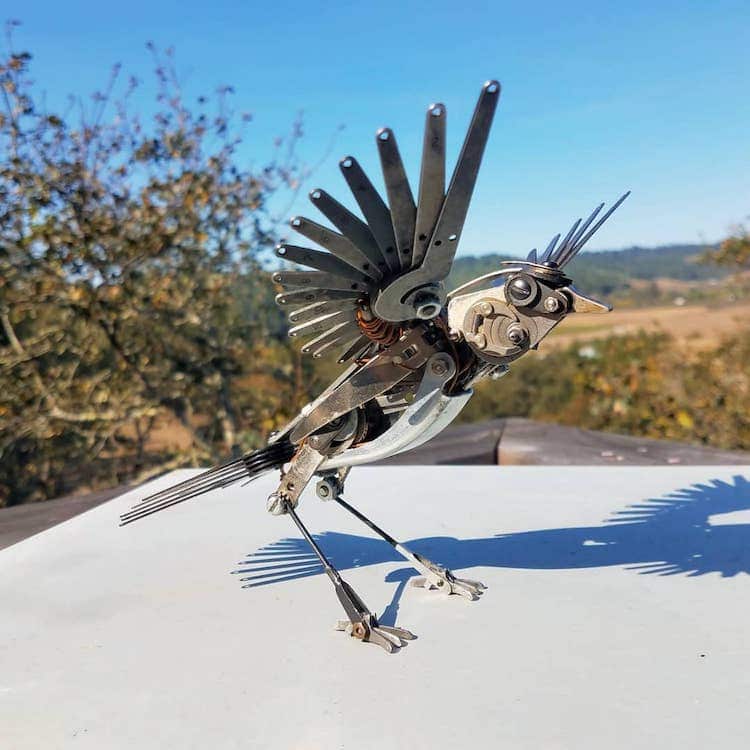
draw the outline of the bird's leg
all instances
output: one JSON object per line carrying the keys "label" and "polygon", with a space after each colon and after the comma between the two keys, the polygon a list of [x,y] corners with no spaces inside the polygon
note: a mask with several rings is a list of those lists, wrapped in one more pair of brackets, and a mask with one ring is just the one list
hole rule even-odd
{"label": "bird's leg", "polygon": [[287,507],[295,508],[303,491],[318,468],[327,459],[328,451],[341,426],[341,420],[336,420],[308,438],[298,449],[289,463],[289,468],[282,475],[280,483],[276,491],[269,496],[267,502],[267,510],[274,515],[282,515],[287,512]]}
{"label": "bird's leg", "polygon": [[351,513],[386,541],[404,557],[422,571],[425,575],[413,581],[413,585],[442,591],[448,594],[458,594],[472,600],[476,600],[487,587],[480,582],[456,577],[450,570],[433,562],[421,555],[410,550],[404,545],[387,533],[341,497],[343,481],[342,477],[326,477],[319,482],[317,488],[317,494],[324,500],[333,499],[342,507]]}
{"label": "bird's leg", "polygon": [[380,625],[374,613],[371,612],[347,582],[343,580],[337,569],[333,567],[301,521],[291,504],[287,503],[285,509],[320,561],[334,586],[338,597],[349,619],[338,622],[337,629],[346,631],[353,637],[365,642],[377,644],[389,652],[397,650],[415,637],[412,633],[405,629]]}

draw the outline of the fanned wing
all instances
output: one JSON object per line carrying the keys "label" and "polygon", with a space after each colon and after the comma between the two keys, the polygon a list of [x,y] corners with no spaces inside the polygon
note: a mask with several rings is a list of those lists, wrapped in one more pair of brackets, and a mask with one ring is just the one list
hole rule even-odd
{"label": "fanned wing", "polygon": [[[321,188],[311,191],[310,199],[335,229],[300,216],[290,220],[291,227],[323,250],[284,243],[275,248],[277,256],[310,270],[284,270],[273,273],[273,280],[285,290],[275,298],[279,305],[289,310],[290,336],[306,340],[301,351],[317,356],[337,351],[339,362],[362,356],[378,338],[372,332],[396,324],[378,320],[370,304],[398,279],[415,275],[415,287],[444,279],[450,271],[501,88],[495,80],[484,85],[447,192],[445,160],[446,106],[434,103],[427,109],[419,184],[416,202],[393,131],[385,127],[377,131],[376,137],[387,201],[378,192],[353,156],[344,157],[338,165],[364,218],[355,215]],[[391,321],[404,320],[394,316]]]}

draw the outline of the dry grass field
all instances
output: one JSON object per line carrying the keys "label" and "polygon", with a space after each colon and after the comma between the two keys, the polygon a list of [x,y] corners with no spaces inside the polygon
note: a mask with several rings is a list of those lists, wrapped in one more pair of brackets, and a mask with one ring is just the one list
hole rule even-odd
{"label": "dry grass field", "polygon": [[639,330],[668,332],[673,335],[678,344],[691,351],[713,349],[723,337],[747,326],[750,322],[750,302],[745,301],[740,303],[709,307],[702,305],[667,306],[636,309],[615,310],[608,314],[572,316],[562,323],[544,343],[545,348],[565,346],[573,342],[582,342],[611,335],[634,333]]}

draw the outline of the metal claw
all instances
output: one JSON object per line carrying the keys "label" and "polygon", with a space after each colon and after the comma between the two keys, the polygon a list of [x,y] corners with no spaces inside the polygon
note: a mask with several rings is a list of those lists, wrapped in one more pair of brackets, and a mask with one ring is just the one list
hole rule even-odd
{"label": "metal claw", "polygon": [[430,570],[430,575],[413,579],[410,585],[431,590],[439,590],[447,595],[456,594],[473,601],[477,600],[487,588],[482,582],[459,578],[453,575],[451,571],[434,565]]}
{"label": "metal claw", "polygon": [[347,620],[339,620],[335,626],[336,630],[346,632],[352,637],[365,643],[372,643],[381,647],[389,653],[393,653],[407,645],[408,641],[415,640],[417,636],[406,629],[393,626],[380,625],[374,614],[369,613],[363,616],[361,622],[354,622]]}
{"label": "metal claw", "polygon": [[393,626],[377,625],[378,629],[388,633],[406,641],[416,640],[417,636],[409,630]]}

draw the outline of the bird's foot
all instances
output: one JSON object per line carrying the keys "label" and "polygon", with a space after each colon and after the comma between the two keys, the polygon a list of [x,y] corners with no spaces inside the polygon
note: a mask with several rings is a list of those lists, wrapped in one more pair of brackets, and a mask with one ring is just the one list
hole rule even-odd
{"label": "bird's foot", "polygon": [[451,571],[417,555],[420,566],[425,569],[427,575],[412,580],[412,585],[416,587],[422,587],[429,590],[438,590],[448,594],[458,594],[470,600],[477,600],[483,593],[487,587],[480,582],[456,577]]}
{"label": "bird's foot", "polygon": [[368,642],[378,645],[391,654],[406,645],[408,641],[416,639],[414,634],[404,628],[380,625],[373,613],[367,613],[358,621],[343,620],[337,621],[336,630],[347,632],[351,636],[363,642]]}

